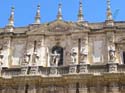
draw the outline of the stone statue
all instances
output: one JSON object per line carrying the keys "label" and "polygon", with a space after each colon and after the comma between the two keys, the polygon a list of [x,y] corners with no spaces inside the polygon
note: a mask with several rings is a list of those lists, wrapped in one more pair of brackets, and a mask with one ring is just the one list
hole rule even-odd
{"label": "stone statue", "polygon": [[86,63],[87,61],[88,51],[84,48],[86,47],[82,48],[81,47],[80,55],[80,59],[81,63]]}
{"label": "stone statue", "polygon": [[0,47],[0,66],[4,65],[3,64],[3,59],[4,55],[3,57],[2,52],[3,48],[1,47]]}
{"label": "stone statue", "polygon": [[0,74],[1,76],[1,72],[3,63],[3,59],[4,55],[3,57],[2,52],[3,48],[0,48]]}
{"label": "stone statue", "polygon": [[24,56],[24,62],[28,64],[30,60],[31,55],[28,53]]}
{"label": "stone statue", "polygon": [[110,61],[114,61],[115,59],[115,51],[113,50],[109,50],[109,59]]}
{"label": "stone statue", "polygon": [[52,57],[51,64],[52,65],[58,66],[58,64],[60,60],[60,54],[55,50],[53,54],[51,54],[51,59]]}
{"label": "stone statue", "polygon": [[77,58],[77,53],[74,47],[72,50],[71,48],[71,53],[72,63],[76,63],[76,58],[77,60],[76,56]]}
{"label": "stone statue", "polygon": [[109,61],[115,61],[115,48],[112,46],[110,46],[109,51]]}
{"label": "stone statue", "polygon": [[38,52],[34,52],[32,56],[32,62],[34,63],[38,63],[39,59],[39,57],[37,53]]}
{"label": "stone statue", "polygon": [[0,65],[3,65],[3,55],[0,55]]}

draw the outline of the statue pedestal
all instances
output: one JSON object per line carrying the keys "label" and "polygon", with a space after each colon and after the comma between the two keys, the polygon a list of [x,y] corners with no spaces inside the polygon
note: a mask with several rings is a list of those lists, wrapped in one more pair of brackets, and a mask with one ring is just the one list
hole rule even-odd
{"label": "statue pedestal", "polygon": [[109,90],[108,88],[109,92],[110,93],[120,93],[120,88],[118,84],[114,82],[113,82],[109,84]]}
{"label": "statue pedestal", "polygon": [[85,62],[80,62],[79,71],[79,73],[88,73],[88,67],[90,65]]}
{"label": "statue pedestal", "polygon": [[21,75],[25,75],[29,73],[28,72],[29,67],[27,66],[22,66],[21,69]]}
{"label": "statue pedestal", "polygon": [[85,88],[79,88],[79,93],[88,93],[88,88],[87,87]]}
{"label": "statue pedestal", "polygon": [[50,73],[48,74],[53,75],[57,75],[58,74],[58,70],[57,67],[51,67],[50,69]]}
{"label": "statue pedestal", "polygon": [[116,73],[117,71],[118,64],[111,61],[109,61],[108,64],[108,71],[111,73]]}
{"label": "statue pedestal", "polygon": [[77,65],[69,65],[69,74],[76,74],[77,72]]}
{"label": "statue pedestal", "polygon": [[111,89],[111,93],[120,93],[119,88],[120,87],[112,87]]}
{"label": "statue pedestal", "polygon": [[[19,86],[18,89],[17,93],[25,93],[25,86]],[[10,92],[11,92],[11,91],[10,90]]]}
{"label": "statue pedestal", "polygon": [[80,64],[79,71],[79,73],[88,73],[88,64]]}
{"label": "statue pedestal", "polygon": [[69,88],[68,93],[76,93],[76,89],[70,89]]}
{"label": "statue pedestal", "polygon": [[37,66],[31,66],[30,69],[29,74],[38,74],[39,73],[38,70],[39,67]]}

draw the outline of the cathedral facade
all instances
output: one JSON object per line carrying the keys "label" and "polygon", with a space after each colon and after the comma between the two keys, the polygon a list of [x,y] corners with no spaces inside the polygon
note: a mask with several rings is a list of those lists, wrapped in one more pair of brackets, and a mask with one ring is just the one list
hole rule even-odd
{"label": "cathedral facade", "polygon": [[114,21],[112,17],[112,13],[110,7],[110,0],[107,0],[107,18],[105,22],[95,23],[90,23],[84,20],[84,16],[82,10],[82,2],[79,3],[78,20],[77,22],[68,22],[63,20],[61,4],[59,4],[57,18],[56,20],[48,23],[40,24],[40,5],[38,5],[36,14],[35,19],[35,23],[25,27],[14,27],[14,9],[12,6],[9,22],[4,28],[0,28],[0,93],[125,93],[125,33],[125,21]]}

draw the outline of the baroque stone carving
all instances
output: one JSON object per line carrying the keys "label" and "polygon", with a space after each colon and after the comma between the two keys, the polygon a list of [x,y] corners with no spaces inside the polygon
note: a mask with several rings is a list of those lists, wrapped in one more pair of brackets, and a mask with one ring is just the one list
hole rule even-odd
{"label": "baroque stone carving", "polygon": [[51,59],[50,64],[53,66],[58,66],[58,64],[60,59],[60,55],[61,54],[57,53],[56,49],[52,55],[51,53]]}
{"label": "baroque stone carving", "polygon": [[31,54],[30,53],[26,53],[24,56],[24,63],[29,64],[31,56]]}
{"label": "baroque stone carving", "polygon": [[71,63],[74,63],[72,64],[76,63],[77,59],[77,54],[78,56],[77,50],[79,49],[75,48],[72,48],[71,51],[71,59],[72,59]]}
{"label": "baroque stone carving", "polygon": [[88,53],[87,49],[84,47],[82,47],[80,53],[80,60],[81,62],[79,63],[87,63],[87,59]]}
{"label": "baroque stone carving", "polygon": [[3,58],[4,56],[2,52],[3,51],[3,47],[4,46],[0,45],[0,66],[4,65],[3,64]]}
{"label": "baroque stone carving", "polygon": [[80,65],[80,73],[87,73],[88,71],[88,65]]}
{"label": "baroque stone carving", "polygon": [[111,45],[110,44],[108,51],[109,49],[109,61],[112,62],[116,60],[115,53],[115,47],[114,47]]}
{"label": "baroque stone carving", "polygon": [[57,74],[57,68],[51,68],[50,70],[50,74],[53,75]]}
{"label": "baroque stone carving", "polygon": [[117,72],[117,64],[109,64],[109,72]]}
{"label": "baroque stone carving", "polygon": [[36,66],[31,66],[30,73],[31,74],[38,74],[38,67]]}
{"label": "baroque stone carving", "polygon": [[77,66],[75,65],[70,65],[69,69],[69,73],[77,73]]}
{"label": "baroque stone carving", "polygon": [[38,63],[39,59],[39,54],[38,56],[37,52],[34,52],[32,56],[32,60],[33,64],[34,64]]}

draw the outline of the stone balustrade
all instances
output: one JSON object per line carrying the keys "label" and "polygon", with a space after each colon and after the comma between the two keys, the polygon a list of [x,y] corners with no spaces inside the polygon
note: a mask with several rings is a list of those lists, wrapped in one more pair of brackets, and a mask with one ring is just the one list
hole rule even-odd
{"label": "stone balustrade", "polygon": [[109,64],[105,65],[72,65],[66,66],[54,67],[50,67],[34,66],[27,66],[16,68],[2,68],[1,72],[1,76],[5,78],[10,77],[16,76],[20,76],[37,75],[46,76],[50,77],[48,76],[64,75],[79,74],[87,74],[100,75],[106,73],[124,73],[125,71],[125,65],[112,64]]}
{"label": "stone balustrade", "polygon": [[[124,93],[125,89],[124,87],[125,83],[124,75],[125,69],[125,65],[120,65],[113,63],[112,64],[100,65],[90,65],[86,64],[78,65],[73,65],[56,67],[52,67],[32,66],[25,66],[17,68],[2,68],[1,71],[1,76],[2,78],[0,79],[1,83],[0,90],[1,88],[0,93],[10,93],[11,90],[11,93]],[[9,87],[9,88],[6,87],[10,86]]]}

